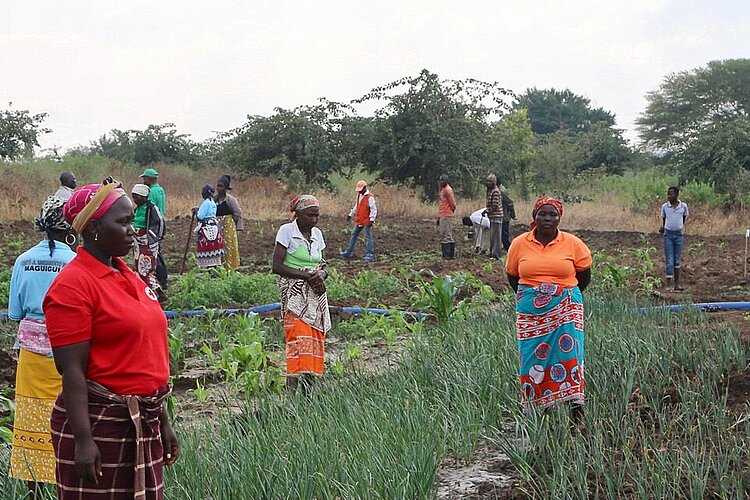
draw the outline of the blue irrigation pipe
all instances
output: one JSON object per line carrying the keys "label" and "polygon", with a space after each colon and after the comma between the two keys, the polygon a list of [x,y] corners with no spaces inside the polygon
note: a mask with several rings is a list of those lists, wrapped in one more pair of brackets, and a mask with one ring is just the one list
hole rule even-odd
{"label": "blue irrigation pipe", "polygon": [[[182,316],[202,316],[210,313],[216,315],[226,315],[246,313],[262,313],[274,311],[280,309],[280,303],[272,303],[254,307],[237,309],[205,309],[177,311],[165,311],[165,316],[170,319]],[[396,314],[415,317],[416,318],[424,318],[428,315],[424,313],[395,310],[390,310],[374,308],[348,307],[342,307],[337,309],[344,313],[357,315],[368,314],[391,315]]]}
{"label": "blue irrigation pipe", "polygon": [[341,307],[341,312],[349,314],[361,315],[366,314],[391,315],[395,314],[415,317],[416,318],[425,318],[429,315],[425,313],[396,310],[389,310],[377,308],[348,307]]}
{"label": "blue irrigation pipe", "polygon": [[170,310],[164,311],[165,315],[168,319],[172,319],[182,316],[203,316],[207,314],[222,315],[227,315],[245,313],[262,313],[274,311],[280,309],[280,303],[272,303],[248,308],[226,309],[209,309],[187,310]]}
{"label": "blue irrigation pipe", "polygon": [[638,310],[642,313],[650,311],[666,311],[675,312],[691,308],[706,311],[717,311],[740,310],[750,310],[750,302],[708,302],[706,303],[680,304],[649,307],[645,307]]}
{"label": "blue irrigation pipe", "polygon": [[[270,312],[280,309],[280,303],[273,303],[247,308],[225,309],[218,308],[212,309],[180,310],[170,310],[164,311],[165,316],[169,319],[186,316],[189,317],[197,317],[209,314],[220,315],[226,315],[246,313],[257,313],[255,314]],[[375,308],[347,307],[342,307],[337,309],[344,313],[357,315],[368,314],[391,315],[396,314],[418,318],[425,318],[429,315],[425,313],[396,310],[390,310]],[[8,319],[8,312],[0,312],[0,319]]]}

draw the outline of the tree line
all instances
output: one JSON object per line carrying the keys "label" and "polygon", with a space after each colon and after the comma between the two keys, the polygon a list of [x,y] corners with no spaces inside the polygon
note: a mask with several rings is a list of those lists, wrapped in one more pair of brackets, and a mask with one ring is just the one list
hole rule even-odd
{"label": "tree line", "polygon": [[[464,195],[477,195],[487,172],[495,172],[503,183],[515,186],[522,196],[543,190],[562,193],[593,173],[618,174],[656,162],[678,174],[682,181],[708,182],[734,200],[743,198],[750,187],[750,121],[747,112],[750,95],[750,58],[710,62],[703,67],[666,76],[659,88],[647,94],[647,106],[637,121],[641,144],[629,145],[615,124],[615,115],[570,90],[530,88],[518,95],[496,82],[473,80],[445,80],[427,70],[378,87],[348,103],[326,100],[292,109],[276,108],[270,116],[250,115],[244,124],[201,143],[177,131],[173,124],[150,125],[144,130],[112,130],[89,144],[73,149],[66,154],[105,156],[124,162],[146,165],[157,163],[181,163],[197,168],[219,165],[240,173],[276,176],[291,184],[329,185],[332,173],[346,174],[357,168],[372,172],[387,182],[400,183],[420,190],[429,199],[435,198],[437,176],[447,172],[455,188]],[[46,115],[11,108],[0,112],[0,159],[11,160],[32,154],[40,135],[49,131],[42,126]],[[369,116],[360,116],[356,108],[365,103],[376,110]]]}

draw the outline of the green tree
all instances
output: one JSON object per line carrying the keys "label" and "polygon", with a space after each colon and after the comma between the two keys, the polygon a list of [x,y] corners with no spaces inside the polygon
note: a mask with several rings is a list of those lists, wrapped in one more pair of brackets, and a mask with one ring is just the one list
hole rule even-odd
{"label": "green tree", "polygon": [[578,170],[602,169],[605,173],[621,175],[626,167],[630,166],[634,161],[634,153],[628,146],[622,135],[622,130],[611,127],[604,122],[597,122],[592,125],[588,131],[578,134],[578,140],[585,154],[585,158]]}
{"label": "green tree", "polygon": [[660,88],[647,94],[648,106],[637,121],[640,134],[645,145],[670,157],[669,164],[677,170],[682,182],[691,180],[713,183],[719,192],[730,194],[734,202],[747,197],[747,173],[750,169],[750,117],[747,112],[750,101],[750,59],[711,61],[704,67],[667,75]]}
{"label": "green tree", "polygon": [[508,114],[501,120],[495,123],[492,128],[492,153],[496,167],[495,171],[500,181],[506,184],[514,184],[522,198],[527,199],[530,193],[532,177],[530,170],[530,165],[535,156],[534,139],[526,109],[518,109]]}
{"label": "green tree", "polygon": [[221,148],[220,159],[238,170],[263,175],[270,175],[294,179],[301,176],[307,184],[327,185],[331,174],[341,170],[340,151],[340,137],[341,123],[350,111],[347,106],[323,100],[320,104],[313,106],[304,106],[289,110],[278,108],[270,117],[248,116],[248,121],[240,127],[227,133],[222,137],[225,141]]}
{"label": "green tree", "polygon": [[615,123],[614,115],[600,107],[592,109],[590,99],[577,95],[568,89],[562,90],[529,88],[523,95],[519,96],[513,108],[518,109],[527,109],[532,131],[537,134],[550,134],[562,129],[574,132],[588,132],[594,124],[602,122],[611,128]]}
{"label": "green tree", "polygon": [[172,123],[158,125],[150,125],[144,130],[131,130],[123,131],[114,129],[93,142],[89,148],[84,148],[84,152],[108,157],[126,163],[135,163],[141,165],[147,165],[159,162],[166,163],[181,163],[193,166],[198,166],[202,158],[201,145],[191,140],[188,134],[179,134]]}
{"label": "green tree", "polygon": [[667,75],[658,89],[647,94],[647,108],[637,120],[638,129],[645,144],[655,149],[670,152],[679,152],[711,126],[740,118],[748,118],[748,106],[750,102],[750,59],[736,59],[732,60],[711,61],[704,67]]}
{"label": "green tree", "polygon": [[532,161],[531,168],[534,174],[534,182],[537,192],[555,193],[564,197],[571,189],[575,183],[577,174],[586,160],[587,154],[577,136],[564,129],[550,134],[537,136],[535,154]]}
{"label": "green tree", "polygon": [[496,84],[472,80],[442,80],[436,75],[424,69],[418,76],[404,78],[376,88],[355,102],[378,101],[386,103],[375,112],[374,122],[369,125],[371,134],[361,161],[366,167],[379,172],[382,178],[421,188],[427,198],[434,199],[437,194],[437,179],[442,172],[448,174],[454,187],[464,194],[472,192],[478,185],[477,181],[493,168],[491,150],[486,139],[493,119],[497,119],[509,109],[506,100],[512,97],[512,93]]}
{"label": "green tree", "polygon": [[34,148],[39,146],[38,140],[41,135],[52,131],[41,126],[48,114],[42,113],[33,115],[27,110],[20,110],[12,109],[12,103],[9,103],[9,109],[0,111],[0,159],[13,160],[22,157],[31,157],[34,153]]}

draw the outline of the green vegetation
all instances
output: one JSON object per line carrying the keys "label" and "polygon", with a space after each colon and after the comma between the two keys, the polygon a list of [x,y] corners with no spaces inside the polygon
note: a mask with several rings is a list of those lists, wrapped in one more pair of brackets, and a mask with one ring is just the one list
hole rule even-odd
{"label": "green vegetation", "polygon": [[166,309],[179,309],[177,310],[250,305],[258,305],[279,302],[278,278],[268,273],[258,273],[246,274],[220,269],[205,271],[196,268],[184,275],[178,277],[169,289],[169,299],[166,305]]}
{"label": "green vegetation", "polygon": [[27,110],[13,109],[11,102],[7,110],[0,110],[0,160],[14,160],[24,157],[28,158],[33,157],[34,148],[39,146],[38,140],[41,135],[51,131],[41,125],[47,116],[47,113],[32,114]]}
{"label": "green vegetation", "polygon": [[[375,377],[350,372],[316,387],[313,398],[261,396],[237,415],[232,409],[207,422],[177,422],[183,448],[179,462],[167,472],[166,486],[168,498],[432,498],[437,471],[446,453],[468,460],[479,441],[490,442],[509,454],[523,477],[521,487],[534,497],[616,497],[626,492],[638,498],[741,496],[748,486],[744,472],[748,466],[746,451],[750,422],[727,414],[726,374],[746,366],[749,354],[734,331],[715,327],[699,313],[638,315],[635,301],[587,296],[587,365],[589,377],[585,435],[571,435],[566,411],[522,417],[517,405],[517,359],[512,308],[469,322],[456,322],[414,337],[397,369]],[[1,476],[0,489],[18,493],[24,486]],[[0,456],[7,464],[7,449]]]}
{"label": "green vegetation", "polygon": [[12,269],[6,269],[0,272],[0,307],[7,308],[8,306],[9,295],[10,287],[10,282],[12,274]]}
{"label": "green vegetation", "polygon": [[716,208],[723,207],[729,200],[729,195],[718,193],[712,184],[695,181],[690,181],[680,184],[678,175],[666,173],[662,168],[653,167],[639,172],[630,172],[620,176],[592,176],[578,186],[574,192],[588,199],[604,199],[612,197],[629,206],[632,212],[636,213],[653,212],[655,206],[665,201],[667,186],[680,186],[680,198],[690,202]]}
{"label": "green vegetation", "polygon": [[750,78],[750,58],[718,61],[711,61],[704,67],[667,75],[660,87],[647,95],[648,104],[638,121],[639,131],[644,142],[656,150],[668,154],[670,166],[678,172],[682,181],[691,180],[706,182],[716,186],[719,192],[730,195],[734,201],[746,202],[747,191],[750,186],[750,121],[747,116],[750,100],[748,89]]}

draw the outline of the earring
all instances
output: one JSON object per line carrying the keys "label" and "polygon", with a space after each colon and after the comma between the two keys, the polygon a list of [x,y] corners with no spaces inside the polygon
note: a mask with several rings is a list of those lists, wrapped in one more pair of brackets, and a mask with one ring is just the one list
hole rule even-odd
{"label": "earring", "polygon": [[[69,246],[71,246],[76,243],[76,237],[74,234],[70,233],[68,233],[65,238],[65,243]],[[70,242],[69,240],[70,238]]]}
{"label": "earring", "polygon": [[98,241],[98,233],[95,233],[94,240],[94,241]]}

